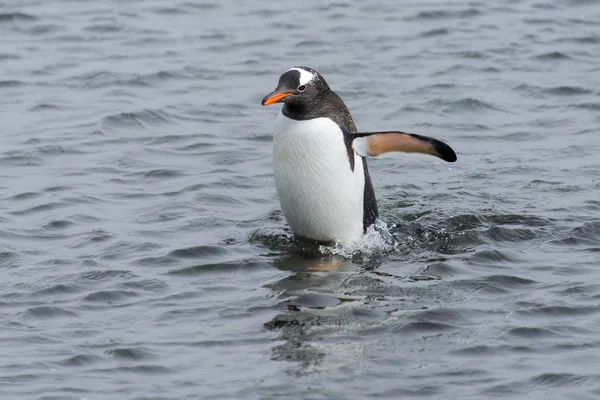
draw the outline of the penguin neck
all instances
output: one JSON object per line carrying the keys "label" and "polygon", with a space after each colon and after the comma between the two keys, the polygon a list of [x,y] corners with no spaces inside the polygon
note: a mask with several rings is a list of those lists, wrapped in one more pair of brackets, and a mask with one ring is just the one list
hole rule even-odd
{"label": "penguin neck", "polygon": [[293,101],[284,103],[282,110],[282,113],[288,117],[295,120],[308,120],[324,116],[322,110],[322,96],[320,95],[308,100],[306,99]]}
{"label": "penguin neck", "polygon": [[282,108],[282,113],[287,117],[296,120],[306,120],[311,119],[317,117],[312,116],[315,110],[312,110],[304,104],[300,103],[293,104],[289,104],[285,103]]}
{"label": "penguin neck", "polygon": [[329,118],[350,132],[356,132],[356,128],[352,118],[346,106],[340,97],[334,91],[328,90],[319,94],[309,101],[284,103],[282,110],[282,114],[291,119],[300,121],[309,120],[317,118]]}

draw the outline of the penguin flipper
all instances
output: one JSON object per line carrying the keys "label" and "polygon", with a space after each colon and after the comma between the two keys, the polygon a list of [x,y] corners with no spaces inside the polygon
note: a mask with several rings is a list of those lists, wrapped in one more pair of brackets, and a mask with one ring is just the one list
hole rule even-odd
{"label": "penguin flipper", "polygon": [[361,132],[352,134],[352,147],[357,154],[363,157],[377,157],[385,153],[394,152],[419,153],[432,155],[440,158],[448,162],[455,162],[457,158],[456,154],[452,148],[445,143],[433,138],[425,136],[397,131],[387,131],[385,132]]}

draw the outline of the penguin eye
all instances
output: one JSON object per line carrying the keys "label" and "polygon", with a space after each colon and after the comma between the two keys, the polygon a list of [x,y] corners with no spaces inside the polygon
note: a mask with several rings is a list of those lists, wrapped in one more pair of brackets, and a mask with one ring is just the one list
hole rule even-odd
{"label": "penguin eye", "polygon": [[300,93],[301,92],[305,91],[306,87],[305,85],[301,85],[297,87],[297,89]]}

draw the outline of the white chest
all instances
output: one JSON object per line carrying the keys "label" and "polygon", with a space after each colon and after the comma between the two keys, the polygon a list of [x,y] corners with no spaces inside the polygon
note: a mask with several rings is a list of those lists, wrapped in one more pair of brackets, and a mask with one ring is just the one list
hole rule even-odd
{"label": "white chest", "polygon": [[319,118],[303,121],[292,120],[280,113],[276,121],[274,139],[274,171],[276,187],[283,213],[290,227],[295,234],[320,241],[350,242],[359,239],[363,232],[364,171],[361,158],[356,154],[354,171],[351,170],[342,130],[334,122],[326,118]]}

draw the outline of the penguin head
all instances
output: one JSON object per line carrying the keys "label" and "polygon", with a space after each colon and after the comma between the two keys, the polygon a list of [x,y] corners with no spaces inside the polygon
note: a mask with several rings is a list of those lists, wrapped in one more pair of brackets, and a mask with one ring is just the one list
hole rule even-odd
{"label": "penguin head", "polygon": [[266,106],[280,102],[293,107],[301,107],[313,103],[319,98],[321,94],[328,91],[329,87],[321,75],[316,71],[307,67],[295,67],[286,71],[280,76],[278,84],[275,90],[266,96],[262,101],[262,105]]}

